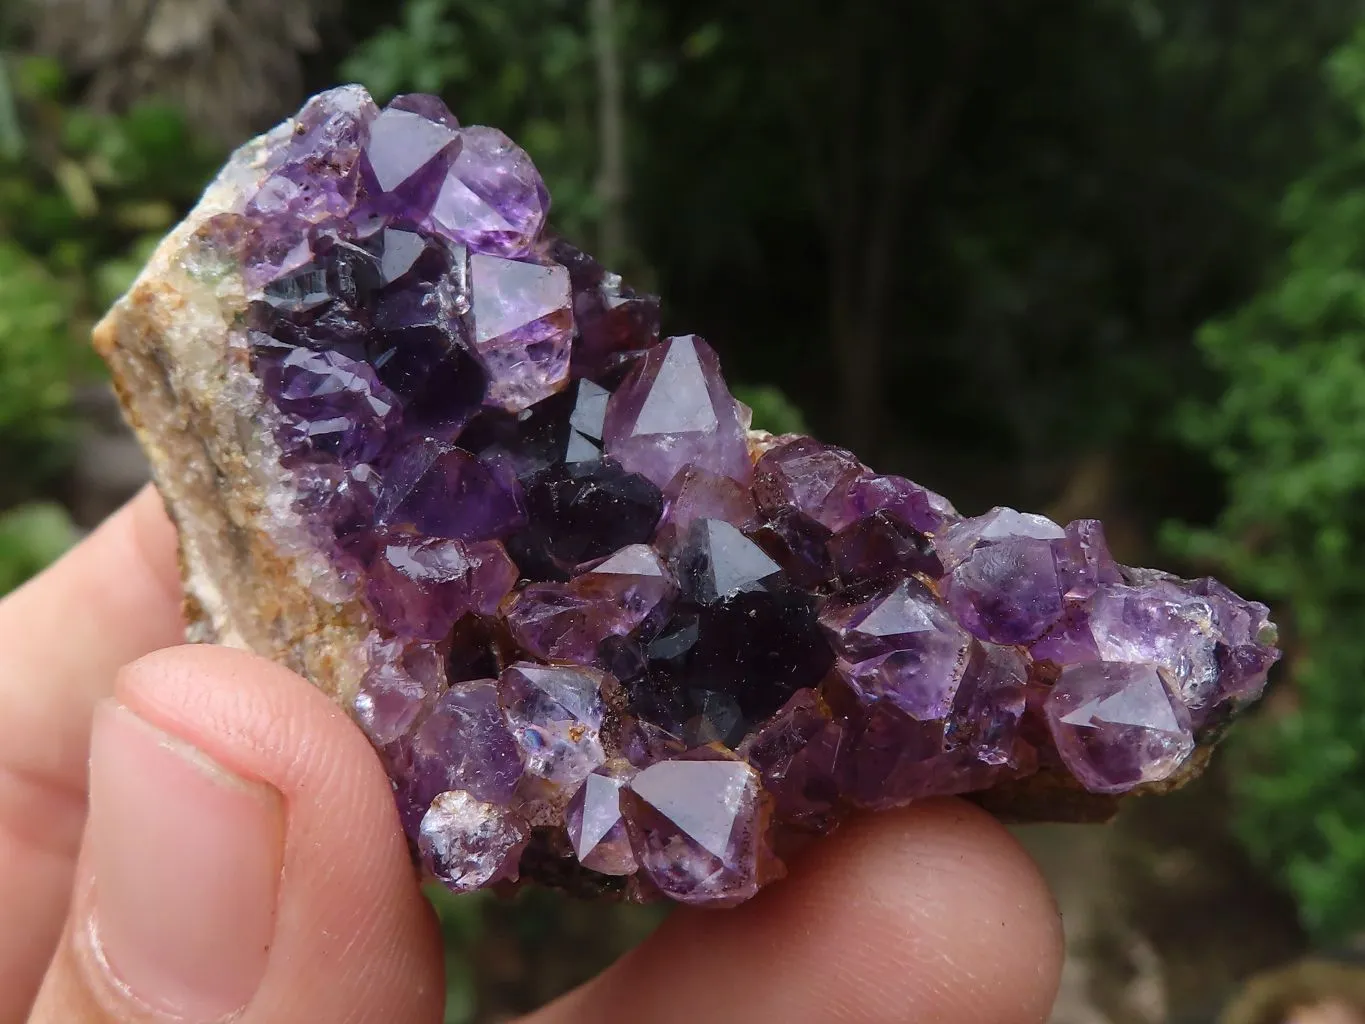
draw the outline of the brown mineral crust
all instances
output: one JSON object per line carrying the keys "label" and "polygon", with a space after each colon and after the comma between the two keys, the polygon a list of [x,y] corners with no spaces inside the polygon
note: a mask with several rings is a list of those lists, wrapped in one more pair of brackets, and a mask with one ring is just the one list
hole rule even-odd
{"label": "brown mineral crust", "polygon": [[1138,796],[1163,794],[1180,788],[1203,773],[1212,754],[1213,744],[1201,744],[1175,774],[1162,781],[1142,785],[1120,796],[1087,792],[1069,773],[1059,767],[1045,767],[1027,778],[1004,781],[992,788],[968,795],[970,799],[1006,823],[1023,824],[1051,822],[1074,823],[1104,823],[1113,819],[1126,799]]}
{"label": "brown mineral crust", "polygon": [[234,202],[234,176],[255,158],[254,145],[242,149],[187,220],[163,241],[136,283],[95,328],[92,342],[107,363],[124,414],[150,460],[153,476],[179,533],[188,641],[217,643],[253,651],[299,672],[338,701],[348,702],[358,682],[365,627],[357,600],[326,600],[306,584],[301,569],[268,532],[268,480],[247,446],[265,441],[259,400],[241,384],[249,374],[242,348],[232,346],[233,327],[246,302],[234,267],[216,281],[194,273],[187,263],[198,227]]}

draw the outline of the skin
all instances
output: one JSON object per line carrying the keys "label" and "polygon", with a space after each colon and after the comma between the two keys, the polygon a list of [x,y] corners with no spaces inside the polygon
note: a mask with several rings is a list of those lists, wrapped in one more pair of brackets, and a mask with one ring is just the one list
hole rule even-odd
{"label": "skin", "polygon": [[[227,1020],[248,1024],[291,1024],[303,1021],[439,1024],[444,986],[436,925],[414,877],[382,769],[359,730],[331,702],[296,675],[257,657],[226,649],[182,646],[173,529],[154,491],[141,494],[50,570],[0,604],[0,1024],[73,1024]],[[1062,938],[1057,909],[1035,866],[997,821],[965,803],[945,799],[852,822],[793,864],[789,877],[739,908],[722,912],[680,910],[650,939],[603,974],[528,1018],[526,1024],[611,1024],[615,1022],[915,1022],[919,1024],[1035,1024],[1046,1020],[1058,984]]]}

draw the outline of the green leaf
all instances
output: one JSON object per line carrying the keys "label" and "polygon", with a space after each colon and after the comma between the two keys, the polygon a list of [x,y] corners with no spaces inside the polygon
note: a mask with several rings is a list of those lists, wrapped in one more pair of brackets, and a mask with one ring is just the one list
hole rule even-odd
{"label": "green leaf", "polygon": [[759,385],[755,386],[740,386],[735,389],[735,396],[753,411],[753,429],[769,431],[774,434],[795,433],[807,433],[808,429],[801,410],[778,389],[772,386]]}

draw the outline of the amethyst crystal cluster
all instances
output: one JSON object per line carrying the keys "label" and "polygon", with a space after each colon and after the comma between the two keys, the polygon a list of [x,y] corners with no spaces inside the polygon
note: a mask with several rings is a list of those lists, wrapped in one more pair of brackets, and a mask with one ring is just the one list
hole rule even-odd
{"label": "amethyst crystal cluster", "polygon": [[352,710],[388,765],[404,824],[427,871],[459,891],[517,878],[519,870],[597,890],[720,906],[744,900],[783,870],[780,858],[804,836],[829,831],[850,808],[891,808],[926,796],[974,792],[1042,770],[1094,793],[1117,793],[1170,777],[1232,710],[1258,696],[1277,653],[1267,611],[1208,579],[1191,582],[1114,563],[1098,522],[1057,523],[1004,508],[966,519],[939,495],[813,439],[749,433],[749,413],[729,392],[714,351],[697,336],[660,338],[658,304],[545,230],[549,196],[528,156],[494,128],[462,127],[436,98],[403,95],[381,111],[361,88],[345,87],[314,98],[269,149],[262,182],[244,209],[249,355],[302,519],[340,577],[361,596],[372,624],[366,674]]}

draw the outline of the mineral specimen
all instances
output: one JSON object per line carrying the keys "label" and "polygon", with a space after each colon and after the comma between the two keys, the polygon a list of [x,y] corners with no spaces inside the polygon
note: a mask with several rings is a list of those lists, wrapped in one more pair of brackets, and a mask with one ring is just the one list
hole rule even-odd
{"label": "mineral specimen", "polygon": [[349,707],[389,770],[403,826],[426,871],[458,891],[529,877],[578,890],[719,906],[743,901],[776,876],[799,838],[831,831],[850,810],[888,808],[933,795],[968,794],[1008,813],[1103,817],[1116,794],[1175,785],[1193,772],[1231,714],[1257,697],[1278,654],[1266,610],[1209,579],[1188,581],[1115,563],[1097,521],[1057,522],[1003,508],[964,518],[941,496],[813,439],[753,433],[711,347],[698,336],[660,338],[658,304],[546,230],[549,197],[529,157],[497,130],[460,124],[433,96],[401,96],[382,110],[357,86],[319,94],[292,120],[241,150],[96,333],[180,529],[192,638],[253,648],[297,669]]}

